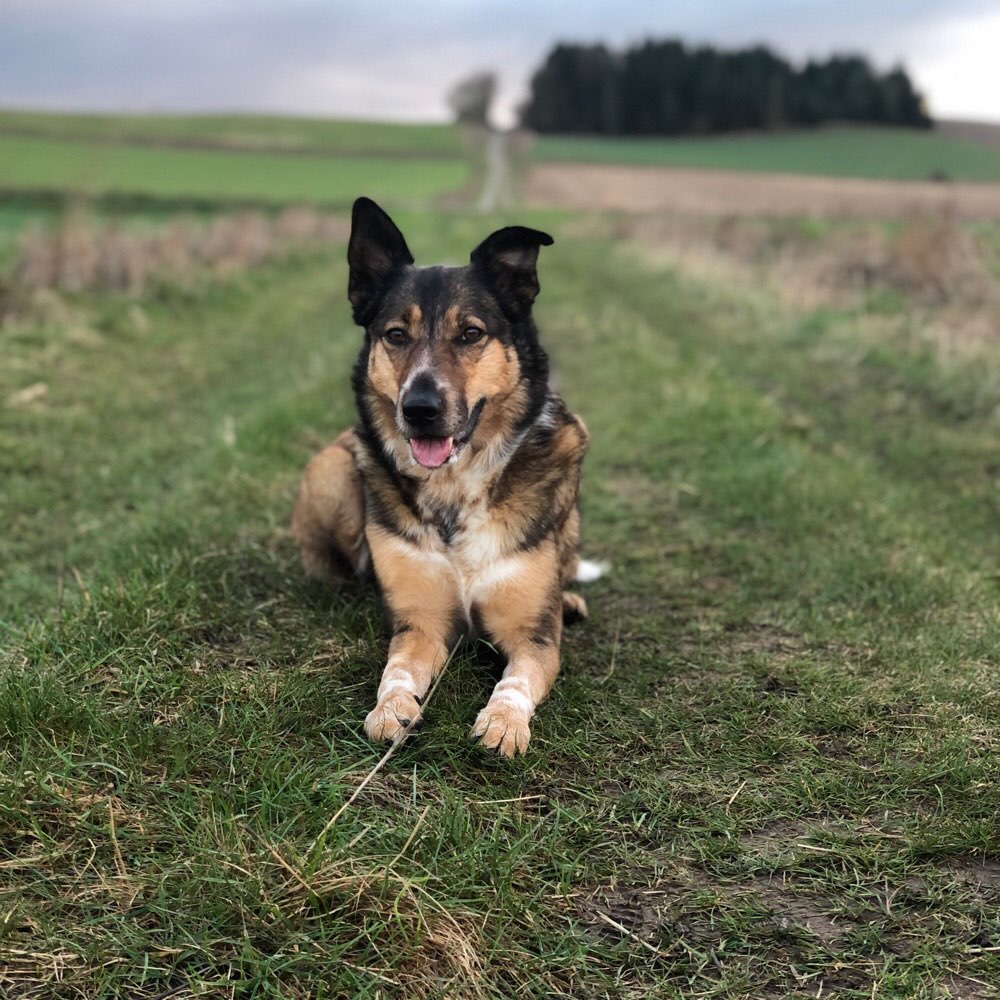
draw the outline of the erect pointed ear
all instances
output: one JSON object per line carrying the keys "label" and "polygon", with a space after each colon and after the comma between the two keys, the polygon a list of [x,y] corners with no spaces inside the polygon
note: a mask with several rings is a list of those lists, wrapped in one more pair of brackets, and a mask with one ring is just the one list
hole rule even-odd
{"label": "erect pointed ear", "polygon": [[514,226],[498,230],[485,239],[471,254],[472,265],[479,270],[493,290],[502,308],[511,318],[520,319],[528,314],[540,289],[536,269],[539,247],[553,245],[553,238],[546,233],[526,227]]}
{"label": "erect pointed ear", "polygon": [[413,258],[401,233],[389,216],[371,199],[362,196],[355,201],[352,214],[352,227],[348,250],[349,274],[348,297],[352,305],[354,321],[363,326],[369,322],[390,279],[406,266],[413,263]]}

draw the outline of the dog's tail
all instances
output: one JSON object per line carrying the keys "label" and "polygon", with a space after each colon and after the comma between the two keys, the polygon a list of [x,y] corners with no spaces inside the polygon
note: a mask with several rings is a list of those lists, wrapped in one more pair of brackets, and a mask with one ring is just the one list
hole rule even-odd
{"label": "dog's tail", "polygon": [[600,562],[580,558],[575,578],[576,582],[581,583],[589,583],[598,580],[608,572],[610,568],[610,564],[606,562]]}

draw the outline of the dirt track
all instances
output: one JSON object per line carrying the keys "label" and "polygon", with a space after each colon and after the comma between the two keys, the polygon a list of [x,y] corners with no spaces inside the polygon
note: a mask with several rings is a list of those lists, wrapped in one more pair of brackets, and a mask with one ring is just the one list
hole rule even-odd
{"label": "dirt track", "polygon": [[765,174],[728,171],[551,163],[534,165],[521,182],[522,199],[529,207],[609,210],[629,212],[679,212],[713,217],[732,216],[811,216],[891,219],[916,214],[951,212],[961,220],[1000,219],[1000,184],[901,182],[797,175]]}

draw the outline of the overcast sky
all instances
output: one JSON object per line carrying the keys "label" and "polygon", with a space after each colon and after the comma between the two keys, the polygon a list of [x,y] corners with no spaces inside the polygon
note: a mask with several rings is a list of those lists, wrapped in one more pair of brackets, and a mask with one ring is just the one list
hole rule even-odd
{"label": "overcast sky", "polygon": [[604,41],[619,46],[648,37],[672,36],[729,47],[765,42],[794,61],[838,51],[861,51],[883,70],[903,61],[936,116],[1000,120],[1000,0],[621,0],[612,3],[593,0],[371,0],[353,4],[327,0],[0,0],[0,105],[94,110],[161,111],[260,111],[411,120],[445,120],[444,95],[451,83],[475,70],[494,69],[502,80],[497,118],[507,125],[525,94],[528,79],[555,40]]}

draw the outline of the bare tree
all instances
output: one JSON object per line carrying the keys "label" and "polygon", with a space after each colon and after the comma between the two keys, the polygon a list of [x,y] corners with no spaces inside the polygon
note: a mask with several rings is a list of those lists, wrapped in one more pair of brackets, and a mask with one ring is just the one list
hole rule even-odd
{"label": "bare tree", "polygon": [[447,101],[458,123],[490,127],[489,111],[496,88],[496,75],[490,72],[482,72],[461,80],[448,92]]}

